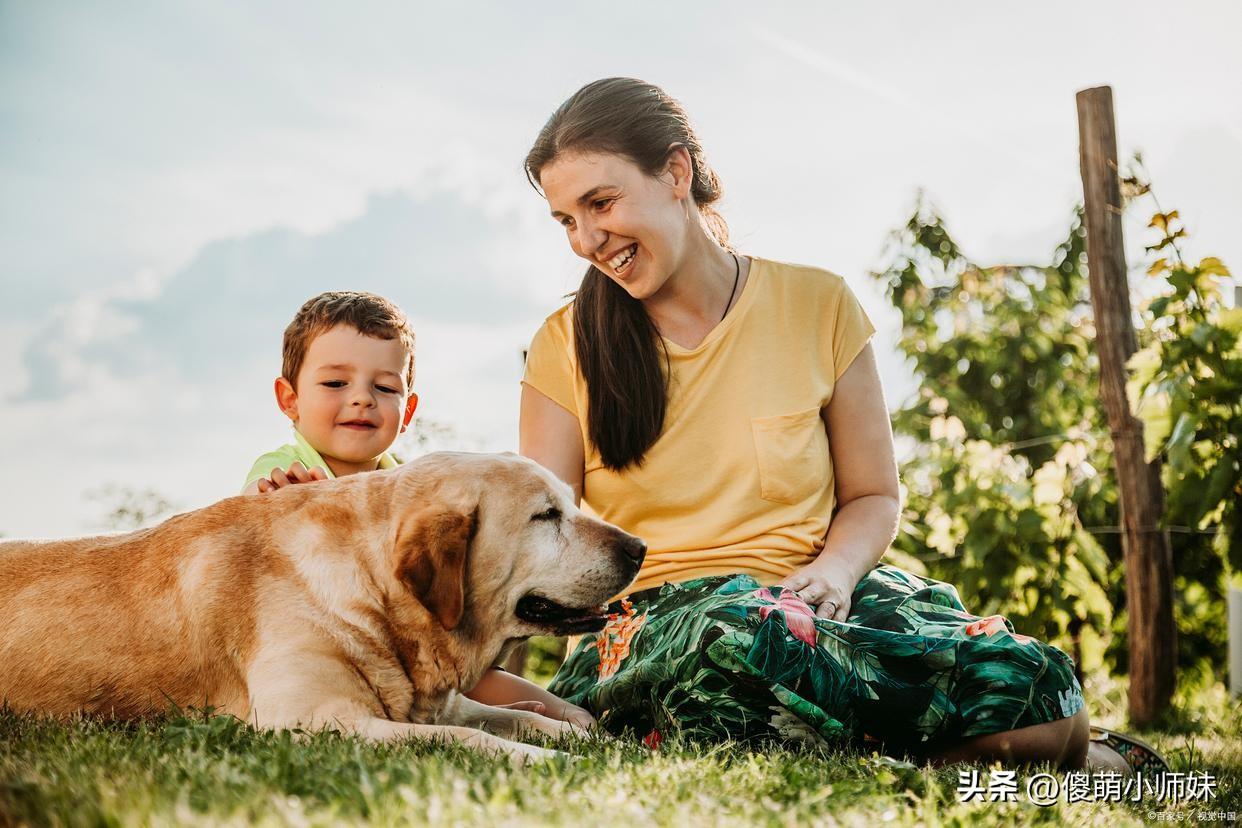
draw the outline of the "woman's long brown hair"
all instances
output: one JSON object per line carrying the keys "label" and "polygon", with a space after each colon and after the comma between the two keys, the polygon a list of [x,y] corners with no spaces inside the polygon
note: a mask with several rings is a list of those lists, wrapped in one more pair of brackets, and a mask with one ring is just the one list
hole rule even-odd
{"label": "woman's long brown hair", "polygon": [[[598,450],[605,467],[617,471],[642,463],[646,452],[662,433],[667,406],[669,366],[668,351],[642,304],[594,265],[589,266],[574,299],[574,340],[577,358],[588,388],[588,437]],[[693,165],[692,196],[716,241],[727,246],[728,230],[723,218],[710,206],[722,196],[718,179],[704,159],[703,150],[681,105],[657,86],[630,78],[607,78],[585,85],[564,102],[544,125],[525,160],[526,173],[533,186],[539,189],[541,169],[565,152],[607,153],[625,157],[650,176],[663,173],[672,147],[679,145],[687,149]]]}

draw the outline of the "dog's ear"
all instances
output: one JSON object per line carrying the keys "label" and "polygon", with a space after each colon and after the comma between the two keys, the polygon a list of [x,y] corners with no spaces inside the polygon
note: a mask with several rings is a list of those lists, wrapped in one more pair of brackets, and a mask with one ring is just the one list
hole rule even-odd
{"label": "dog's ear", "polygon": [[455,629],[461,621],[464,610],[466,558],[476,529],[477,509],[470,512],[440,509],[422,511],[409,517],[403,524],[396,540],[396,575],[446,630]]}

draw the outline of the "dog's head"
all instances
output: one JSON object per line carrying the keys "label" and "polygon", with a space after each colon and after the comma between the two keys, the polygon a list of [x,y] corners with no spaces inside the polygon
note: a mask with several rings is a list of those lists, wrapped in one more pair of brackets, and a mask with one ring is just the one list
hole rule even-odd
{"label": "dog's head", "polygon": [[606,622],[604,603],[633,581],[647,549],[641,540],[578,510],[570,488],[537,463],[515,455],[436,453],[402,466],[398,490],[403,501],[392,549],[393,573],[447,630],[466,623],[485,628],[489,636],[519,638],[537,634],[573,634],[601,629]]}

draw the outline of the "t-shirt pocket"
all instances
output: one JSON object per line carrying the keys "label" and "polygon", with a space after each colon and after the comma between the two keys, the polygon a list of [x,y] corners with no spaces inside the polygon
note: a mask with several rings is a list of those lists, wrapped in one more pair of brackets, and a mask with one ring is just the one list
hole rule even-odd
{"label": "t-shirt pocket", "polygon": [[763,499],[785,504],[796,504],[817,493],[827,478],[830,459],[826,432],[817,407],[808,410],[789,414],[751,419],[760,481],[760,495]]}

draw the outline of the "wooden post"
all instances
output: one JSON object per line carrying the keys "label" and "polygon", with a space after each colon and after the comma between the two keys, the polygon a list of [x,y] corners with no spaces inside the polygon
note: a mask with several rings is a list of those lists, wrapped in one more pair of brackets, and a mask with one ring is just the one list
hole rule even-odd
{"label": "wooden post", "polygon": [[1121,511],[1129,642],[1129,718],[1135,726],[1149,725],[1169,704],[1175,685],[1176,634],[1172,602],[1172,562],[1167,530],[1161,528],[1165,505],[1158,457],[1151,465],[1144,461],[1143,423],[1132,415],[1126,395],[1126,363],[1136,349],[1122,236],[1121,204],[1112,95],[1110,86],[1081,90],[1076,96],[1079,122],[1081,174],[1084,192],[1090,291],[1095,318],[1101,394],[1113,440]]}

